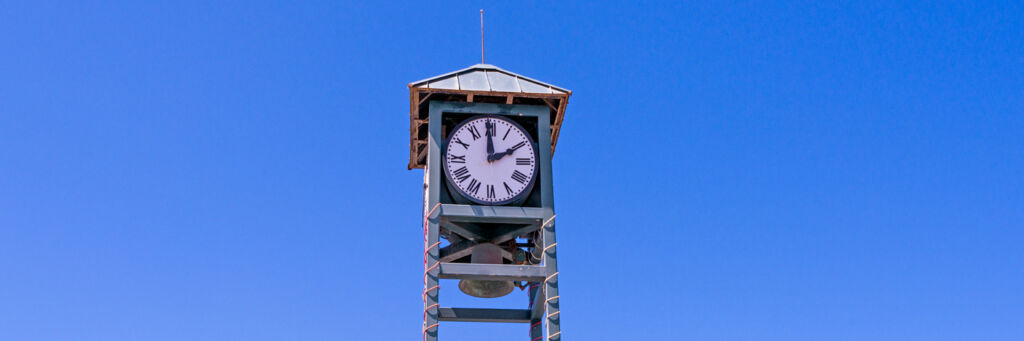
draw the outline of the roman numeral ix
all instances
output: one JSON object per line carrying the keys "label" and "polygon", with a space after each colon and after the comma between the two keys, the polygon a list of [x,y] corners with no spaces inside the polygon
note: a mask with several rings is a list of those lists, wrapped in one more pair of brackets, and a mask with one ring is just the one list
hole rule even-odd
{"label": "roman numeral ix", "polygon": [[[455,155],[449,154],[450,163],[462,163],[464,164],[466,162],[465,157],[465,155]],[[517,163],[518,165],[518,160]]]}

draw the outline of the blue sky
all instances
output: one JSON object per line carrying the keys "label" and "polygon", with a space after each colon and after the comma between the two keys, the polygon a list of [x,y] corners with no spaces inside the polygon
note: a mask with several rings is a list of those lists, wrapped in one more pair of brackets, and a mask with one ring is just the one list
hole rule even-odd
{"label": "blue sky", "polygon": [[[0,280],[0,340],[419,340],[422,304],[421,170],[408,171],[408,83],[479,62],[478,9],[485,8],[488,63],[573,90],[554,162],[563,335],[575,340],[1017,340],[1024,338],[1024,13],[1020,2],[858,2],[841,4],[720,2],[307,2],[12,2],[0,2]],[[527,340],[525,325],[442,324],[444,340]],[[441,298],[444,306],[518,306],[527,300],[521,293],[493,301],[460,298],[454,282],[444,281]]]}

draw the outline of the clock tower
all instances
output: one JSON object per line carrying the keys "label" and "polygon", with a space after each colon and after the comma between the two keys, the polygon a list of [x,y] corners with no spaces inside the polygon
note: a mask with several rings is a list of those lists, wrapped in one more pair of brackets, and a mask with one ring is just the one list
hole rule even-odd
{"label": "clock tower", "polygon": [[[478,64],[471,67],[409,84],[410,94],[410,156],[408,168],[424,168],[424,211],[423,340],[438,340],[440,321],[522,323],[529,326],[529,340],[561,340],[554,208],[551,161],[571,91],[486,64]],[[490,309],[447,307],[440,305],[441,279],[458,281],[460,292],[471,296],[488,298],[505,296],[519,289],[526,294],[524,309]]]}

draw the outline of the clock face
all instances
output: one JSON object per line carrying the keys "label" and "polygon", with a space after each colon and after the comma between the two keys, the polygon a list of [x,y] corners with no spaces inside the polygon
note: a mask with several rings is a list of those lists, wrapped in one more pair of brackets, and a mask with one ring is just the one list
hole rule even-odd
{"label": "clock face", "polygon": [[538,162],[537,152],[530,136],[519,124],[500,116],[486,115],[473,117],[457,125],[449,136],[443,153],[445,169],[448,180],[463,196],[476,203],[490,205],[498,205],[510,203],[526,195],[533,184],[537,174]]}

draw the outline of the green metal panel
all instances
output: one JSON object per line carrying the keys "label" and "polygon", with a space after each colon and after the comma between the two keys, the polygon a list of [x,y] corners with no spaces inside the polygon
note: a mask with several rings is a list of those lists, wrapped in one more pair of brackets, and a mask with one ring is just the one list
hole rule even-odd
{"label": "green metal panel", "polygon": [[497,309],[475,308],[441,308],[440,313],[440,321],[468,322],[492,322],[515,323],[530,323],[530,311],[523,309]]}
{"label": "green metal panel", "polygon": [[442,216],[452,221],[468,221],[502,223],[539,223],[544,219],[551,216],[550,211],[542,208],[524,207],[502,206],[463,205],[449,204],[442,204],[440,209]]}
{"label": "green metal panel", "polygon": [[543,266],[515,265],[507,264],[480,264],[458,263],[441,263],[440,268],[440,279],[463,279],[486,280],[504,280],[527,281],[542,281],[548,275],[547,268]]}
{"label": "green metal panel", "polygon": [[[454,114],[483,114],[504,115],[512,117],[529,117],[537,119],[537,146],[550,146],[549,111],[547,107],[532,105],[430,101],[429,106],[429,146],[427,170],[430,174],[431,193],[428,199],[428,206],[432,207],[441,201],[441,188],[445,183],[440,157],[444,141],[442,131],[444,116]],[[547,209],[545,212],[547,216],[553,215],[554,204],[552,187],[551,152],[550,148],[538,148],[538,159],[540,166],[538,173],[540,201],[540,207]],[[466,206],[495,207],[499,206],[468,205]],[[451,204],[449,201],[443,204]]]}

